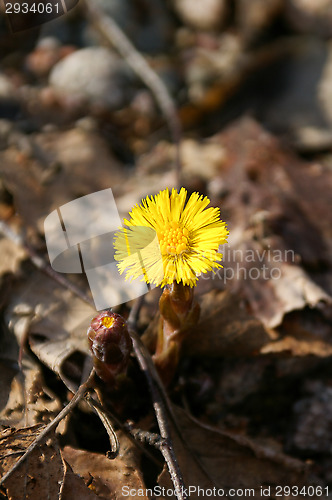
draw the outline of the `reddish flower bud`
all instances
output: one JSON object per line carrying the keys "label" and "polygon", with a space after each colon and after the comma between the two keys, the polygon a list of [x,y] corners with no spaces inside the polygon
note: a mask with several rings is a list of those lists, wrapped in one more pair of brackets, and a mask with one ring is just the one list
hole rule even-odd
{"label": "reddish flower bud", "polygon": [[110,383],[114,383],[117,376],[125,372],[129,359],[130,354],[132,347],[132,341],[124,318],[118,314],[107,310],[100,313],[92,320],[87,332],[89,344],[93,355],[94,366],[97,374],[104,382]]}

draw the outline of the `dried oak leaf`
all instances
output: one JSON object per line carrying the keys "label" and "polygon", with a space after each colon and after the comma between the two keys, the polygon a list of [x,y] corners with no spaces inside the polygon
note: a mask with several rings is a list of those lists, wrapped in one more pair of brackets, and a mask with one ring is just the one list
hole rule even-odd
{"label": "dried oak leaf", "polygon": [[[62,409],[62,403],[57,397],[51,398],[51,392],[45,386],[41,368],[34,361],[24,355],[22,361],[21,371],[14,379],[8,389],[7,398],[0,412],[0,423],[4,426],[19,427],[37,424],[41,422],[46,423],[50,422]],[[5,391],[5,387],[1,387],[0,395]]]}
{"label": "dried oak leaf", "polygon": [[[328,316],[332,308],[332,261],[331,254],[332,228],[331,203],[332,174],[324,165],[306,163],[281,146],[277,139],[263,129],[251,119],[244,118],[211,139],[219,143],[225,157],[220,173],[212,182],[216,184],[222,180],[222,190],[214,190],[214,205],[222,201],[222,209],[230,231],[229,246],[224,252],[222,278],[229,270],[234,270],[234,279],[227,279],[227,286],[245,298],[254,314],[268,327],[274,328],[280,325],[286,313],[308,307],[319,309]],[[213,286],[223,288],[225,279],[215,279]],[[263,272],[263,265],[267,265],[267,277]],[[249,274],[252,268],[256,269],[255,274]],[[273,275],[272,268],[277,268]]]}
{"label": "dried oak leaf", "polygon": [[[6,310],[6,317],[10,327],[19,339],[24,333],[29,332],[28,338],[30,347],[37,357],[53,371],[59,375],[66,384],[75,390],[81,381],[80,378],[83,364],[86,356],[90,356],[86,335],[87,328],[91,319],[95,314],[95,309],[56,283],[38,270],[32,269],[29,276],[20,282],[15,289],[15,293]],[[24,311],[29,311],[29,316],[25,312],[23,318],[21,311],[24,305]]]}
{"label": "dried oak leaf", "polygon": [[79,500],[97,500],[98,496],[85,484],[82,478],[75,474],[69,464],[65,460],[63,461],[65,473],[64,481],[62,487],[60,500],[71,500],[74,498],[79,498]]}
{"label": "dried oak leaf", "polygon": [[127,438],[123,435],[120,436],[120,454],[113,460],[108,459],[106,456],[99,454],[76,449],[66,446],[63,451],[63,455],[71,466],[74,472],[84,478],[85,482],[89,484],[89,488],[97,494],[98,498],[104,500],[128,498],[128,491],[132,489],[136,491],[141,490],[142,495],[139,494],[139,498],[148,499],[144,492],[146,488],[142,475],[138,465],[138,461],[133,459],[127,460],[128,454],[133,447],[131,442],[127,443]]}
{"label": "dried oak leaf", "polygon": [[228,355],[246,356],[257,352],[264,346],[277,336],[270,330],[266,329],[260,321],[248,313],[238,297],[228,292],[221,292],[217,290],[213,290],[203,295],[200,300],[201,312],[200,318],[197,325],[186,338],[183,345],[183,351],[185,355],[193,355],[218,357]]}
{"label": "dried oak leaf", "polygon": [[[190,449],[198,458],[208,475],[201,470],[193,459],[191,454],[174,432],[175,448],[178,460],[186,485],[197,486],[206,490],[215,487],[225,489],[225,496],[229,488],[255,488],[255,496],[259,495],[260,485],[284,485],[305,484],[306,474],[306,465],[300,461],[287,456],[273,449],[259,445],[247,438],[230,434],[199,423],[191,418],[182,410],[178,408],[174,408],[176,416],[180,426],[183,438]],[[165,467],[158,480],[158,484],[166,489],[172,489],[167,468]],[[190,498],[208,498],[212,495],[200,494],[196,492]]]}
{"label": "dried oak leaf", "polygon": [[[37,447],[26,460],[4,483],[4,487],[9,500],[34,500],[38,498],[52,500],[70,500],[74,497],[84,500],[92,500],[97,499],[96,495],[88,489],[81,478],[74,474],[71,468],[64,460],[56,441],[49,439]],[[7,429],[0,434],[0,475],[7,473],[23,453],[38,436],[43,427],[41,424],[19,429]]]}
{"label": "dried oak leaf", "polygon": [[0,175],[6,188],[13,196],[16,208],[26,226],[36,227],[42,232],[45,217],[54,209],[83,195],[89,194],[110,187],[115,188],[123,182],[125,174],[122,167],[112,154],[104,141],[94,133],[77,128],[64,132],[45,132],[35,135],[28,140],[25,136],[21,137],[17,144],[10,147],[0,153]]}
{"label": "dried oak leaf", "polygon": [[[36,448],[18,470],[11,475],[4,483],[4,487],[10,500],[15,500],[43,498],[47,498],[51,500],[57,500],[60,498],[61,486],[64,475],[64,467],[60,452],[56,443],[48,441]],[[30,427],[17,430],[11,429],[2,432],[0,436],[0,475],[3,476],[15,463],[21,455],[35,439],[43,426],[37,425]]]}
{"label": "dried oak leaf", "polygon": [[327,357],[332,356],[332,345],[322,341],[312,338],[303,340],[288,336],[287,336],[279,340],[268,344],[264,346],[260,349],[261,354],[275,354],[290,355],[300,357],[306,356]]}
{"label": "dried oak leaf", "polygon": [[7,325],[2,325],[0,332],[0,378],[1,382],[0,389],[0,416],[3,409],[6,405],[11,391],[11,387],[13,380],[19,371],[18,359],[19,353],[19,349],[18,344],[15,338],[6,326]]}
{"label": "dried oak leaf", "polygon": [[26,252],[15,243],[3,237],[0,237],[0,253],[1,257],[0,264],[0,276],[6,273],[16,273],[18,270],[21,262],[26,256]]}
{"label": "dried oak leaf", "polygon": [[29,291],[30,275],[27,280],[23,279],[23,273],[21,273],[21,279],[13,281],[7,300],[8,304],[5,310],[5,320],[0,333],[0,375],[1,379],[0,398],[0,421],[1,425],[20,427],[48,421],[61,410],[62,406],[60,400],[50,398],[50,392],[45,387],[40,365],[34,359],[22,352],[20,366],[19,365],[19,346],[23,343],[34,313],[33,308],[23,299],[16,302],[18,289],[22,287]]}
{"label": "dried oak leaf", "polygon": [[0,377],[1,381],[0,392],[0,418],[1,416],[2,410],[6,407],[9,397],[11,390],[11,386],[14,378],[17,374],[18,370],[14,363],[8,363],[4,360],[0,362]]}
{"label": "dried oak leaf", "polygon": [[331,332],[331,325],[320,311],[307,307],[305,309],[293,312],[285,316],[282,327],[280,329],[281,336],[277,340],[262,347],[261,354],[273,354],[282,355],[283,357],[290,356],[302,357],[315,356],[318,361],[318,358],[328,357],[332,355],[332,345],[330,340]]}

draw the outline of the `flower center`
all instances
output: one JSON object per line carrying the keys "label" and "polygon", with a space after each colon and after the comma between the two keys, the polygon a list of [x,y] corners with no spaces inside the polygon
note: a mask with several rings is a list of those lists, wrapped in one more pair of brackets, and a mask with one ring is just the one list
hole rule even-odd
{"label": "flower center", "polygon": [[102,325],[106,327],[107,328],[111,328],[113,325],[115,321],[115,319],[111,317],[107,316],[104,316],[101,321]]}
{"label": "flower center", "polygon": [[185,228],[181,229],[176,221],[170,223],[169,227],[160,233],[159,238],[161,253],[164,254],[179,255],[187,249],[188,245],[188,239],[189,231]]}

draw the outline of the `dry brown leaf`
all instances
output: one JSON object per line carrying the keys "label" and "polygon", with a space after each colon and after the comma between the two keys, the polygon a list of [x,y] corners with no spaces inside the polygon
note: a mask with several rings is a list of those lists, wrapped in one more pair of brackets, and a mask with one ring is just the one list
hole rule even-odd
{"label": "dry brown leaf", "polygon": [[95,309],[87,304],[38,270],[33,270],[30,274],[28,280],[23,280],[17,286],[15,295],[7,308],[6,315],[10,326],[18,339],[29,331],[29,339],[30,347],[40,360],[61,377],[66,384],[74,388],[80,383],[80,372],[75,371],[75,364],[79,364],[80,369],[86,355],[90,356],[86,337],[86,333],[89,322],[95,314]]}
{"label": "dry brown leaf", "polygon": [[275,342],[270,343],[266,345],[261,348],[261,354],[277,354],[297,356],[308,356],[327,357],[332,356],[332,345],[315,339],[306,340],[302,340],[287,336]]}
{"label": "dry brown leaf", "polygon": [[4,237],[0,237],[0,253],[1,257],[0,262],[0,276],[7,272],[16,273],[18,270],[21,262],[26,256],[26,252],[21,248],[13,242]]}
{"label": "dry brown leaf", "polygon": [[[62,402],[54,395],[47,389],[45,387],[41,369],[35,363],[25,356],[22,363],[22,372],[18,373],[9,387],[5,404],[0,413],[0,425],[18,427],[37,424],[41,422],[46,423],[50,422],[62,409]],[[2,387],[2,391],[6,390]]]}
{"label": "dry brown leaf", "polygon": [[9,325],[13,326],[16,318],[15,330],[17,335],[16,338],[11,328],[4,325],[1,332],[0,353],[0,372],[1,376],[0,401],[0,419],[1,425],[9,425],[18,427],[36,424],[42,421],[47,422],[56,414],[61,410],[62,406],[60,401],[56,397],[52,398],[49,390],[45,390],[44,381],[41,368],[36,361],[29,356],[22,352],[20,367],[18,362],[19,358],[19,344],[21,345],[31,321],[31,308],[22,302],[15,309],[16,313],[21,313],[14,317],[10,311],[9,316]]}
{"label": "dry brown leaf", "polygon": [[14,336],[4,324],[0,333],[0,378],[1,382],[0,389],[0,417],[4,407],[6,406],[11,391],[11,387],[13,380],[19,371],[18,361],[19,348],[16,340]]}
{"label": "dry brown leaf", "polygon": [[[75,497],[84,500],[92,500],[98,498],[84,483],[82,479],[73,473],[72,469],[63,459],[57,443],[49,440],[45,443],[40,444],[12,476],[4,482],[4,487],[8,496],[9,500],[35,499],[62,500],[70,500]],[[6,474],[31,443],[37,438],[43,427],[39,424],[31,427],[26,427],[18,430],[8,429],[2,432],[0,436],[0,476]]]}
{"label": "dry brown leaf", "polygon": [[[54,443],[49,441],[36,448],[18,470],[12,474],[9,479],[5,481],[4,485],[9,499],[14,500],[45,498],[52,500],[59,500],[60,496],[61,486],[64,475],[64,466],[58,446]],[[3,476],[15,463],[20,456],[38,435],[41,429],[40,424],[32,427],[18,430],[9,429],[1,433],[0,442],[0,475]]]}
{"label": "dry brown leaf", "polygon": [[[188,179],[193,176],[200,176],[207,182],[217,174],[225,159],[222,149],[220,145],[207,140],[198,141],[193,139],[184,138],[181,145],[182,174]],[[170,156],[175,156],[175,147],[165,142],[156,145],[154,149],[138,161],[137,168],[142,176],[150,175],[158,173],[162,175],[165,171],[170,160]],[[204,170],[201,168],[204,164]]]}
{"label": "dry brown leaf", "polygon": [[5,363],[4,361],[0,361],[0,377],[1,381],[0,392],[0,417],[1,415],[2,409],[6,407],[11,389],[11,385],[14,378],[17,373],[17,368],[11,363]]}
{"label": "dry brown leaf", "polygon": [[[200,425],[187,416],[183,410],[175,408],[177,418],[181,428],[182,435],[190,450],[195,453],[208,473],[212,481],[200,470],[191,455],[174,433],[175,448],[177,453],[177,457],[187,486],[199,486],[203,489],[207,490],[220,488],[226,490],[230,488],[250,488],[255,489],[255,496],[259,496],[260,485],[291,485],[300,483],[305,484],[305,464],[270,448],[259,445],[247,438],[226,433],[204,425]],[[172,488],[167,470],[165,466],[163,471],[158,480],[158,484],[166,489]],[[208,498],[212,496],[207,493],[199,495],[193,492],[190,498]]]}
{"label": "dry brown leaf", "polygon": [[[235,271],[235,278],[226,281],[226,286],[234,289],[247,300],[253,312],[266,326],[274,328],[282,322],[286,313],[306,307],[318,307],[330,315],[332,302],[330,285],[332,269],[331,235],[332,219],[331,201],[332,173],[322,165],[305,163],[282,148],[278,141],[252,120],[244,118],[212,139],[219,143],[225,157],[220,176],[212,181],[211,186],[216,202],[218,197],[223,197],[222,209],[230,231],[229,246],[224,253],[224,263],[223,278],[228,268]],[[214,286],[224,288],[223,279],[214,279]],[[252,268],[258,269],[258,275],[249,273]],[[264,264],[268,267],[264,277],[263,268]],[[240,273],[237,266],[242,268]]]}
{"label": "dry brown leaf", "polygon": [[331,306],[332,304],[332,298],[323,289],[311,280],[309,276],[304,270],[297,266],[293,266],[282,263],[279,268],[281,272],[281,279],[271,280],[270,284],[279,305],[281,309],[275,311],[274,316],[271,316],[268,320],[271,327],[281,324],[285,314],[292,311],[304,309],[307,305],[311,308],[319,307],[325,304]]}
{"label": "dry brown leaf", "polygon": [[64,481],[61,490],[61,500],[72,500],[76,498],[80,500],[95,500],[99,497],[84,483],[83,479],[74,473],[71,468],[69,464],[64,460],[63,462],[65,473]]}
{"label": "dry brown leaf", "polygon": [[200,301],[201,309],[201,315],[197,326],[185,340],[183,348],[186,355],[197,355],[217,357],[237,354],[237,356],[251,355],[256,352],[273,339],[276,335],[271,331],[267,330],[259,320],[248,314],[238,297],[227,292],[219,292],[215,290],[202,296]]}
{"label": "dry brown leaf", "polygon": [[77,128],[64,132],[44,132],[33,137],[26,146],[27,139],[23,136],[25,148],[21,151],[22,146],[12,147],[0,153],[0,174],[8,191],[13,195],[16,208],[26,225],[36,227],[42,232],[44,220],[51,211],[65,203],[84,195],[110,187],[114,189],[122,183],[125,173],[123,168],[112,155],[105,142],[94,133]]}
{"label": "dry brown leaf", "polygon": [[[130,455],[134,444],[127,442],[123,435],[119,438],[120,442],[120,455],[113,461],[102,455],[81,450],[77,450],[68,446],[64,448],[63,455],[70,465],[75,473],[83,477],[86,482],[89,482],[89,488],[97,494],[99,498],[104,500],[128,498],[128,491],[132,489],[143,492],[146,488],[143,479],[142,474],[138,466],[138,461],[131,458],[129,462],[127,460],[128,452]],[[148,500],[148,498],[145,494],[139,495],[139,497]],[[125,442],[125,450],[122,449]]]}

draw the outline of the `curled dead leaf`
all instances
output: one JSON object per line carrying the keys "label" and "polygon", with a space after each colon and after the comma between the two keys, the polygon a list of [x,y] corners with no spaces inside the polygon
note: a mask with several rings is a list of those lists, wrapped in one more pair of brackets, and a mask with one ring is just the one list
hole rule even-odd
{"label": "curled dead leaf", "polygon": [[332,356],[332,345],[328,344],[325,342],[313,339],[307,340],[309,339],[303,340],[294,338],[294,337],[287,336],[277,341],[269,343],[261,348],[261,354],[274,354],[294,356],[308,356],[327,357]]}
{"label": "curled dead leaf", "polygon": [[[63,381],[75,391],[81,380],[82,368],[85,358],[90,355],[86,338],[86,333],[90,320],[95,314],[95,309],[87,304],[67,290],[60,286],[55,284],[53,280],[37,270],[33,270],[28,282],[22,281],[17,286],[15,295],[7,308],[6,315],[9,319],[9,324],[16,337],[20,338],[29,332],[29,344],[32,350],[42,362],[61,377]],[[24,304],[23,316],[21,311]],[[26,310],[30,311],[27,316]]]}
{"label": "curled dead leaf", "polygon": [[238,297],[228,292],[220,292],[214,290],[202,296],[201,301],[201,314],[200,319],[197,325],[190,333],[184,342],[183,351],[185,355],[193,355],[219,357],[220,356],[235,355],[239,356],[250,355],[258,351],[265,345],[275,338],[276,334],[270,330],[266,329],[260,321],[249,314],[248,313]]}

